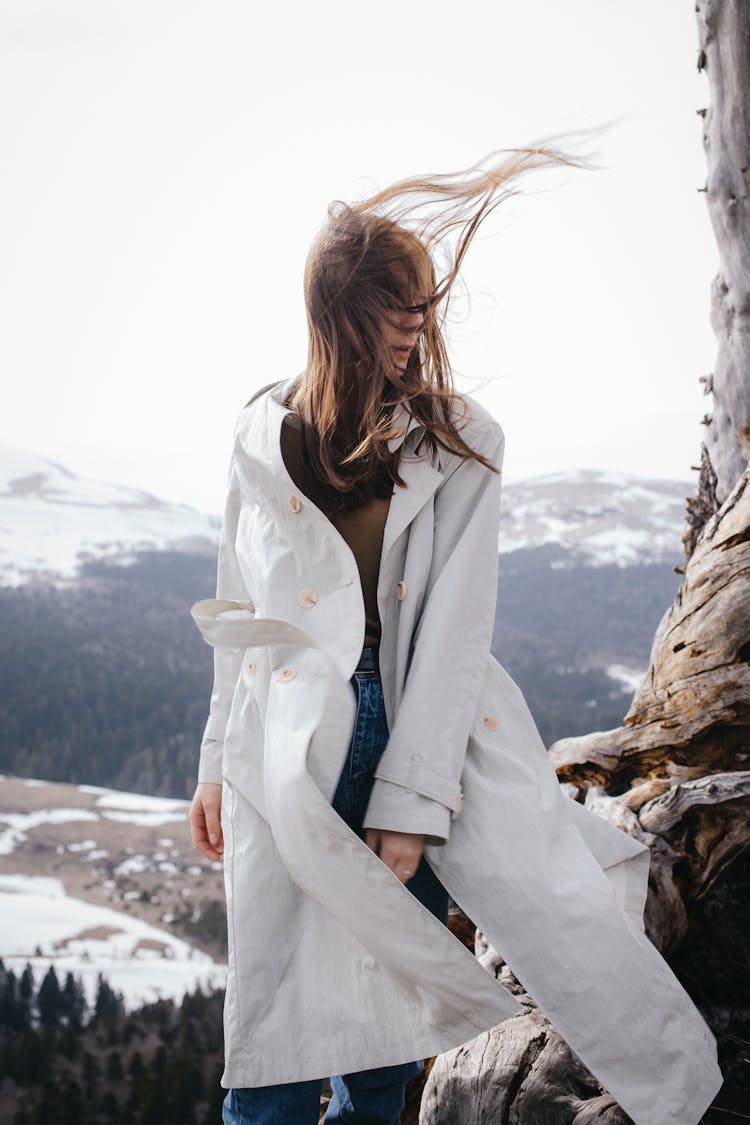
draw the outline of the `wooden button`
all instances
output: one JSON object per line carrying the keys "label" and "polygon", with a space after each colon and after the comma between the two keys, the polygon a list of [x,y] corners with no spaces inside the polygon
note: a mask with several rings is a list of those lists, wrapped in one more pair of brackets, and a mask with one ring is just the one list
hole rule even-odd
{"label": "wooden button", "polygon": [[399,600],[403,600],[406,597],[407,589],[405,581],[402,580],[398,582],[396,590],[397,597]]}
{"label": "wooden button", "polygon": [[302,590],[298,596],[298,603],[303,607],[308,608],[314,605],[317,601],[317,593],[312,589],[307,588]]}
{"label": "wooden button", "polygon": [[497,719],[492,715],[486,715],[483,719],[483,723],[486,728],[491,731],[496,730],[497,726]]}
{"label": "wooden button", "polygon": [[247,666],[249,672],[251,676],[255,676],[257,669],[256,662],[249,662]]}
{"label": "wooden button", "polygon": [[297,513],[302,509],[302,504],[299,498],[295,495],[291,495],[289,498],[289,505],[293,512]]}
{"label": "wooden button", "polygon": [[297,674],[295,669],[291,667],[284,667],[279,673],[277,677],[278,682],[287,682],[293,679]]}

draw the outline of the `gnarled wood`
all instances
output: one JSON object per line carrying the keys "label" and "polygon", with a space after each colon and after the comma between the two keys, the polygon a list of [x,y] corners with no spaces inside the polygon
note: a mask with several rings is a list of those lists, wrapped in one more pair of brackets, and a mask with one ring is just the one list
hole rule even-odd
{"label": "gnarled wood", "polygon": [[558,773],[569,793],[651,847],[653,888],[645,911],[648,936],[667,955],[677,948],[687,932],[690,903],[704,895],[735,856],[750,843],[750,548],[750,471],[745,470],[726,500],[701,531],[674,602],[657,629],[647,673],[636,692],[621,728],[558,741],[549,751]]}
{"label": "gnarled wood", "polygon": [[572,1052],[559,1034],[542,1015],[502,959],[481,933],[477,930],[476,953],[483,966],[516,996],[524,1007],[519,1014],[455,1050],[442,1054],[434,1062],[423,1091],[419,1125],[498,1125],[527,1122],[537,1125],[585,1125],[595,1122],[611,1125],[632,1125],[631,1119],[601,1087]]}
{"label": "gnarled wood", "polygon": [[706,524],[697,542],[673,604],[661,622],[652,649],[649,670],[635,694],[621,728],[558,741],[549,751],[561,780],[574,786],[580,794],[592,785],[617,795],[631,791],[630,805],[643,784],[670,786],[716,773],[742,769],[750,760],[750,487],[750,472],[745,471],[720,510]]}

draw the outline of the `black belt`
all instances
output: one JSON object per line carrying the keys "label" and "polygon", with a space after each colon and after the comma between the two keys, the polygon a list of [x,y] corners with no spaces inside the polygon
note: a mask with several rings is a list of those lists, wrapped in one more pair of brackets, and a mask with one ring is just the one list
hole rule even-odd
{"label": "black belt", "polygon": [[370,671],[379,672],[379,648],[376,646],[365,646],[362,651],[359,662],[356,671]]}

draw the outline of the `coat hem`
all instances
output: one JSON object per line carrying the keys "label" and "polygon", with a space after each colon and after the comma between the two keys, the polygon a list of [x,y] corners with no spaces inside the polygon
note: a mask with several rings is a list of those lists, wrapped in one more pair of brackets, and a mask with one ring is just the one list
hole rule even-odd
{"label": "coat hem", "polygon": [[309,1059],[309,1043],[305,1047],[304,1065],[299,1056],[293,1057],[293,1049],[287,1045],[285,1050],[291,1071],[278,1066],[278,1060],[260,1059],[255,1062],[236,1063],[227,1061],[219,1084],[226,1089],[282,1084],[320,1079],[388,1066],[393,1066],[436,1056],[457,1048],[500,1024],[494,1024],[489,1027],[472,1027],[464,1037],[457,1041],[455,1036],[431,1034],[419,1039],[413,1039],[401,1049],[395,1048],[376,1051],[354,1051],[338,1055],[333,1062],[330,1055],[321,1054]]}

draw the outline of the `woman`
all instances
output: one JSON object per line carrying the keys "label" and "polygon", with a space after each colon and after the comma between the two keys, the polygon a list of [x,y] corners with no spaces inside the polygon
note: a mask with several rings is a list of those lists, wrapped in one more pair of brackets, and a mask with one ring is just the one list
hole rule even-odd
{"label": "woman", "polygon": [[[331,1076],[333,1094],[324,1121],[397,1123],[407,1081],[421,1070],[423,1058],[464,1042],[516,1012],[518,1006],[446,927],[448,892],[481,927],[571,1046],[640,1125],[696,1122],[717,1089],[716,1047],[702,1019],[641,930],[648,857],[644,847],[563,796],[523,699],[489,652],[495,611],[502,430],[474,399],[454,392],[441,329],[450,292],[473,234],[524,169],[573,161],[557,150],[538,146],[456,175],[399,183],[358,204],[334,206],[308,257],[304,280],[310,347],[304,374],[258,391],[238,417],[219,552],[217,598],[193,606],[195,622],[215,649],[215,680],[190,819],[194,843],[210,859],[224,858],[229,927],[229,969],[225,1015],[224,1122],[316,1122],[323,1078]],[[677,1024],[683,1049],[662,1045]],[[657,988],[666,1010],[647,1004]],[[437,255],[448,263],[438,280]]]}

